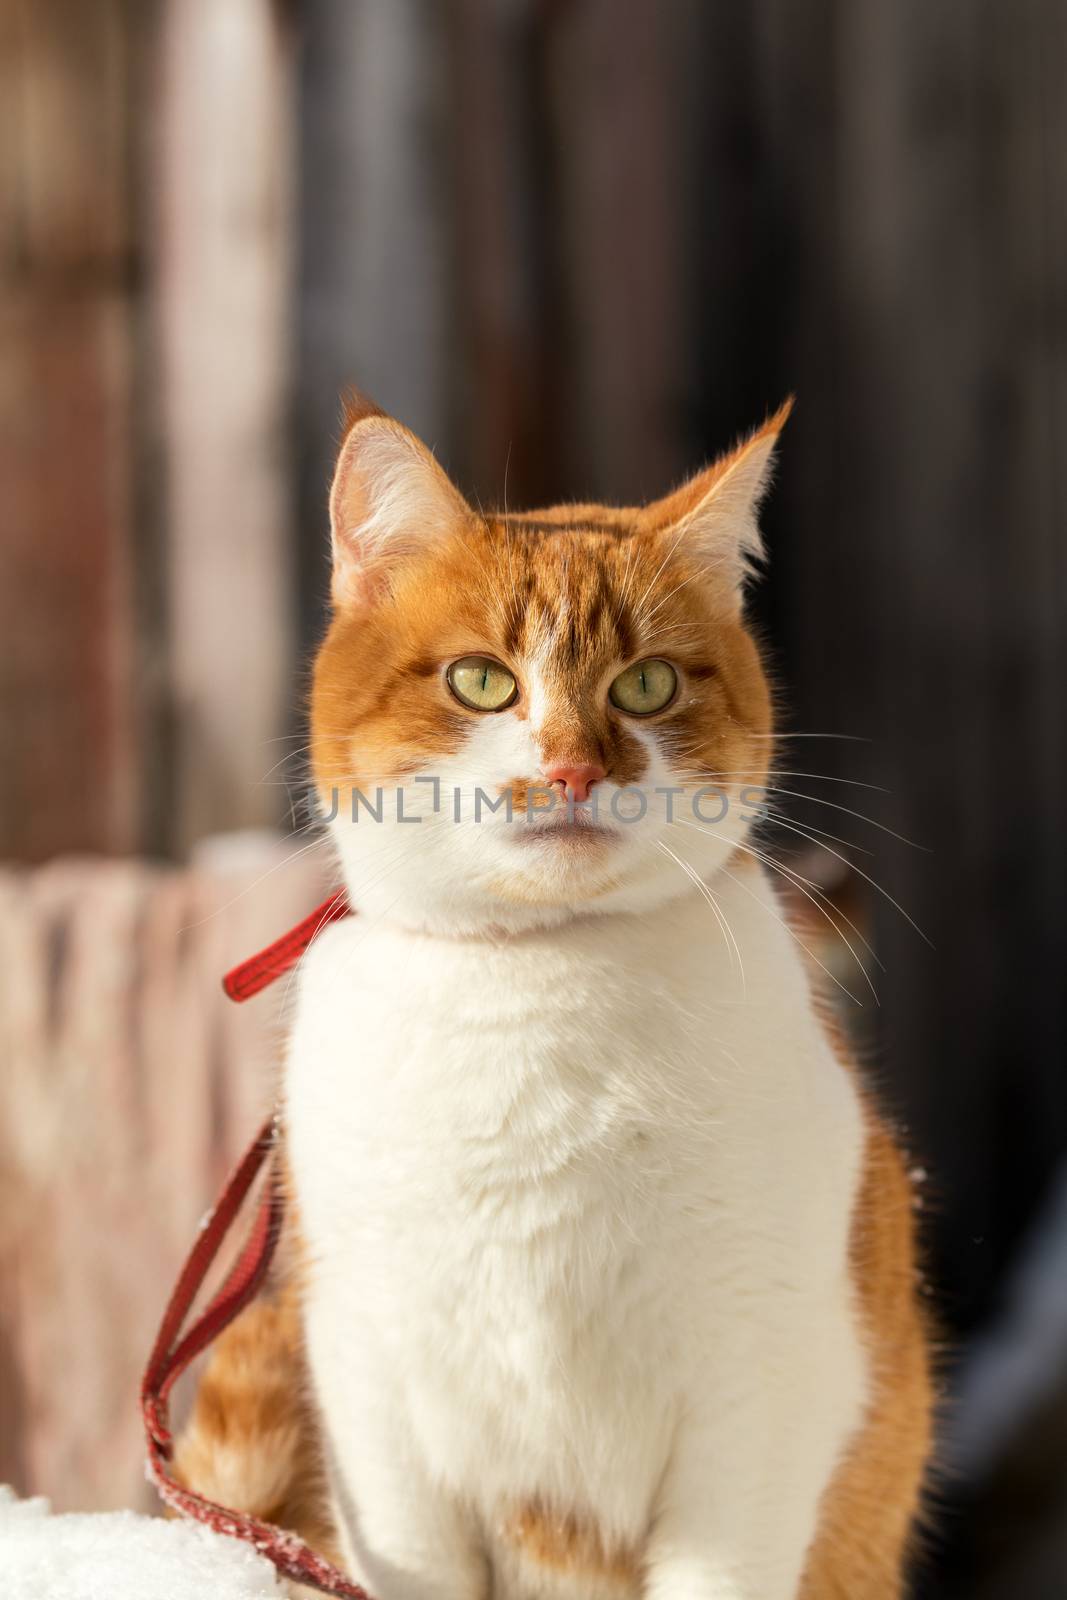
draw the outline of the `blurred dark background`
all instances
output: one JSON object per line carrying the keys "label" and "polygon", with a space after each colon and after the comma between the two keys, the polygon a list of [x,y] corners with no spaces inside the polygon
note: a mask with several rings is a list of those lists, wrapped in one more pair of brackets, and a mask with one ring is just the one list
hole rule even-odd
{"label": "blurred dark background", "polygon": [[[202,841],[290,827],[299,795],[305,661],[322,625],[327,572],[325,501],[344,385],[356,383],[424,436],[473,498],[516,506],[575,496],[625,501],[658,494],[796,392],[766,523],[772,563],[755,605],[781,690],[792,825],[777,838],[868,933],[883,968],[856,1030],[918,1168],[946,1397],[939,1471],[917,1592],[928,1600],[1060,1600],[1067,1591],[1067,1176],[1064,565],[1067,488],[1067,3],[1063,0],[671,0],[288,0],[0,0],[0,497],[0,849],[10,864],[10,915],[42,917],[48,938],[87,888],[62,888],[70,855],[156,862],[145,901],[189,870],[215,871]],[[34,1297],[25,1291],[0,1342],[1,1470],[45,1491],[22,1367]],[[8,994],[3,1073],[27,1058],[21,1009]],[[48,1071],[50,1022],[29,1054]]]}

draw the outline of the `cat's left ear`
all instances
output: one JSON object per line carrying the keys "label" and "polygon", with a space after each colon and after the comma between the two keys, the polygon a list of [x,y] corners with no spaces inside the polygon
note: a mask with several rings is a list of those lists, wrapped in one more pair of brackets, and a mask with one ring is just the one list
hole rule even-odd
{"label": "cat's left ear", "polygon": [[332,599],[337,607],[364,607],[385,594],[392,567],[471,515],[466,501],[430,452],[412,432],[361,397],[349,395],[345,403],[345,431],[329,497],[333,553]]}
{"label": "cat's left ear", "polygon": [[759,507],[770,481],[778,437],[793,407],[791,397],[759,429],[671,494],[645,508],[641,525],[661,536],[668,549],[697,558],[706,568],[709,578],[739,603],[743,583],[761,561],[764,553],[757,520]]}

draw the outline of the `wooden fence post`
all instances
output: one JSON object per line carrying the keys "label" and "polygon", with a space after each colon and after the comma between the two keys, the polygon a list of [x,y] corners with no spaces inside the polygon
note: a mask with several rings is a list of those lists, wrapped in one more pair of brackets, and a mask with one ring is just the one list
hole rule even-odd
{"label": "wooden fence post", "polygon": [[179,850],[221,828],[272,823],[282,814],[278,787],[263,780],[280,756],[294,698],[294,585],[286,430],[289,395],[292,120],[292,51],[281,8],[266,0],[169,0],[162,19],[158,188],[158,274],[171,667],[175,698],[174,841]]}

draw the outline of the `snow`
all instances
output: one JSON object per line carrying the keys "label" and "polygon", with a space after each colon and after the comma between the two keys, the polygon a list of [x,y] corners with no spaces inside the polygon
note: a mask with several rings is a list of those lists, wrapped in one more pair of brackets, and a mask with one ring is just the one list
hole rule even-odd
{"label": "snow", "polygon": [[0,1486],[0,1600],[209,1600],[280,1600],[286,1592],[270,1563],[245,1544],[195,1524],[144,1516],[129,1511],[85,1514],[52,1514],[46,1499],[18,1500],[10,1490]]}

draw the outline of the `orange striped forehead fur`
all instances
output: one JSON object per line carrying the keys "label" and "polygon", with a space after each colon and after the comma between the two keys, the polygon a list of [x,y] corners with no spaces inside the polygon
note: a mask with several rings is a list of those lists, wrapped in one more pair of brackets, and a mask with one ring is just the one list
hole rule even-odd
{"label": "orange striped forehead fur", "polygon": [[[332,497],[335,548],[334,617],[316,663],[312,705],[312,757],[319,790],[431,771],[433,759],[456,755],[485,715],[535,716],[540,765],[595,762],[618,784],[640,783],[649,762],[644,734],[652,734],[672,770],[697,782],[719,773],[761,782],[769,755],[770,700],[758,653],[738,603],[741,570],[728,547],[735,534],[723,527],[721,556],[686,525],[747,453],[778,434],[788,407],[740,446],[667,498],[643,508],[571,505],[504,515],[474,512],[415,438],[380,414],[363,412],[350,424]],[[648,718],[626,717],[607,698],[611,681],[625,666],[649,656],[668,659],[679,674],[679,691],[668,710]],[[470,711],[452,696],[444,674],[449,663],[472,653],[497,659],[515,675],[519,693],[507,713]],[[345,459],[368,426],[378,436],[365,470]],[[540,780],[533,771],[515,774],[516,785]],[[374,459],[382,442],[390,456]]]}

